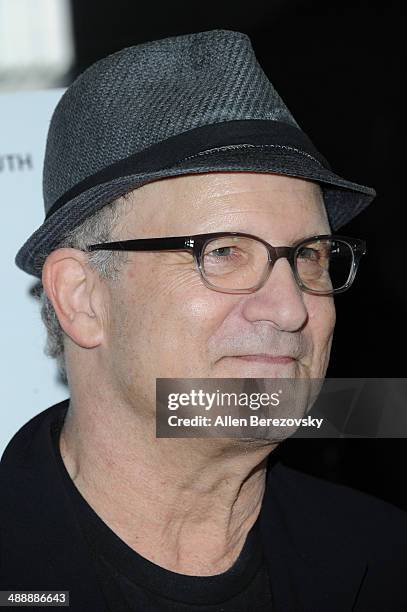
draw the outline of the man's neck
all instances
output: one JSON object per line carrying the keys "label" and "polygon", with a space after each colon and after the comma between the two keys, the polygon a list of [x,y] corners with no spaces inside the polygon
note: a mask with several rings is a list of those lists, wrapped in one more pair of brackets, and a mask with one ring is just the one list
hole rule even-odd
{"label": "man's neck", "polygon": [[60,436],[60,450],[66,469],[78,490],[103,521],[127,544],[141,555],[160,566],[179,573],[193,575],[210,575],[224,572],[234,563],[242,548],[247,534],[259,515],[264,493],[267,457],[273,447],[269,444],[239,440],[211,439],[156,439],[152,426],[134,419],[132,424],[125,415],[106,411],[77,409],[71,405]]}

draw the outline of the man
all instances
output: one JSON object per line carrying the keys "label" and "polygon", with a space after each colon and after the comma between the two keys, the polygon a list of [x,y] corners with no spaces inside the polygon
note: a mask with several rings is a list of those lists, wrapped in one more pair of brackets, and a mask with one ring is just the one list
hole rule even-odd
{"label": "man", "polygon": [[[257,63],[247,36],[230,31],[214,31],[166,39],[126,49],[93,65],[69,88],[52,116],[44,169],[45,221],[18,253],[17,265],[43,280],[44,316],[50,332],[49,351],[57,358],[69,385],[70,399],[35,416],[11,440],[1,461],[1,588],[10,591],[68,591],[72,610],[294,610],[325,611],[407,609],[403,585],[407,523],[405,514],[384,502],[288,469],[278,462],[277,441],[265,439],[175,439],[155,437],[155,383],[157,378],[324,378],[328,362],[335,320],[334,293],[351,285],[364,246],[358,240],[328,237],[372,201],[375,191],[337,177],[298,126]],[[345,254],[346,274],[341,280],[325,273],[324,258],[334,247]]]}

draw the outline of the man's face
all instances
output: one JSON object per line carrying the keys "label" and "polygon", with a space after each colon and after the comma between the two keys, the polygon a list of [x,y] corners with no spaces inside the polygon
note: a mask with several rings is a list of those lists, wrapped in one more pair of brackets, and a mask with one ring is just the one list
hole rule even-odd
{"label": "man's face", "polygon": [[[333,298],[307,294],[298,289],[287,259],[278,259],[264,287],[251,294],[226,294],[209,289],[203,283],[195,267],[192,254],[185,252],[131,252],[122,270],[120,280],[110,288],[105,320],[106,331],[101,349],[102,360],[110,382],[118,392],[136,407],[143,403],[154,406],[155,378],[281,377],[321,378],[325,376],[335,321]],[[115,239],[122,239],[175,236],[224,231],[246,232],[257,236],[276,246],[289,245],[303,238],[330,232],[320,188],[310,181],[278,175],[253,173],[211,173],[166,179],[143,186],[133,192],[134,206],[125,218]]]}

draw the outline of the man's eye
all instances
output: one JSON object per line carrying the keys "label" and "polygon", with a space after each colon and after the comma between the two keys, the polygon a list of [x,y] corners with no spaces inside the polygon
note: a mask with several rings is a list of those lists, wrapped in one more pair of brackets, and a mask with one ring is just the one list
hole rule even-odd
{"label": "man's eye", "polygon": [[304,247],[299,251],[298,256],[300,258],[312,261],[319,261],[320,257],[320,252],[315,249],[313,249],[308,247]]}
{"label": "man's eye", "polygon": [[213,256],[220,257],[224,257],[231,256],[232,247],[220,247],[218,248],[213,250],[208,253],[208,255]]}

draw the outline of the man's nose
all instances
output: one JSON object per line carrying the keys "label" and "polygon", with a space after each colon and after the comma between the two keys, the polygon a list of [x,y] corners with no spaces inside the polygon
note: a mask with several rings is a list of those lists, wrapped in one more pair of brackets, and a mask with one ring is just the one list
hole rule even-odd
{"label": "man's nose", "polygon": [[295,332],[301,329],[307,321],[308,314],[304,300],[304,294],[297,284],[289,262],[284,258],[280,258],[275,263],[267,280],[261,288],[247,297],[244,308],[244,314],[249,321],[270,321],[278,330]]}

